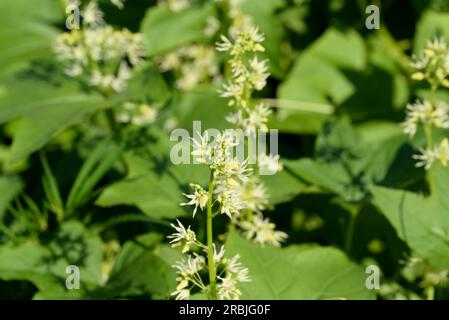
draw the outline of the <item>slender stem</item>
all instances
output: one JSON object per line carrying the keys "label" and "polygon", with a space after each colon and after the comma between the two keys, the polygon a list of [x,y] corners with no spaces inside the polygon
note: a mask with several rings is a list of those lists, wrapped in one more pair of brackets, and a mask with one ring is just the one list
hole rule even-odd
{"label": "slender stem", "polygon": [[345,243],[345,252],[349,255],[352,248],[353,237],[354,235],[355,230],[355,226],[358,214],[359,208],[355,208],[350,210],[350,214],[346,236]]}
{"label": "slender stem", "polygon": [[[427,123],[429,124],[426,124],[424,129],[426,138],[427,150],[429,150],[433,149],[433,124],[431,123]],[[432,107],[434,106],[435,102],[435,97],[438,86],[434,84],[432,84],[429,96],[429,101],[432,105]],[[434,189],[434,180],[433,171],[431,168],[428,173],[428,180],[431,193]]]}
{"label": "slender stem", "polygon": [[115,140],[120,140],[120,129],[117,125],[117,123],[115,119],[114,111],[111,109],[106,109],[105,112],[106,118],[112,134]]}
{"label": "slender stem", "polygon": [[208,258],[209,280],[209,284],[210,288],[209,293],[209,300],[217,300],[216,285],[216,271],[213,256],[214,256],[213,239],[213,226],[212,222],[213,220],[212,203],[213,199],[214,177],[214,170],[211,170],[210,177],[208,194],[207,213],[207,238]]}
{"label": "slender stem", "polygon": [[425,291],[427,300],[434,300],[435,298],[435,287],[433,286],[431,286],[425,289]]}

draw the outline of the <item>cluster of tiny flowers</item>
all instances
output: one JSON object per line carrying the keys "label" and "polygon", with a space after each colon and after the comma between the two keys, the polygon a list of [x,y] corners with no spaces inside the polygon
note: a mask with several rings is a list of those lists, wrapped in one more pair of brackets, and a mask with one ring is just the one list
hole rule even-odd
{"label": "cluster of tiny flowers", "polygon": [[265,87],[267,79],[269,75],[268,71],[267,60],[260,60],[256,55],[249,59],[246,57],[251,53],[263,52],[265,50],[261,43],[263,42],[265,38],[256,27],[251,27],[240,31],[235,35],[229,38],[223,35],[221,37],[221,42],[217,43],[217,50],[221,52],[228,52],[230,56],[229,64],[232,72],[232,79],[229,83],[225,84],[221,93],[221,97],[230,98],[229,106],[248,107],[248,100],[254,90],[260,91]]}
{"label": "cluster of tiny flowers", "polygon": [[413,158],[417,160],[416,167],[423,167],[428,171],[432,166],[435,161],[439,161],[445,168],[448,164],[449,158],[449,139],[445,138],[441,141],[440,145],[432,149],[431,148],[425,149],[420,149],[420,154],[414,155]]}
{"label": "cluster of tiny flowers", "polygon": [[267,244],[275,246],[280,247],[282,242],[283,242],[287,239],[288,235],[284,232],[275,230],[275,224],[271,223],[268,218],[264,218],[262,214],[258,213],[259,214],[254,215],[252,221],[245,221],[239,222],[239,225],[242,229],[247,239],[254,239],[254,243],[255,242],[263,246]]}
{"label": "cluster of tiny flowers", "polygon": [[440,86],[449,87],[449,80],[447,78],[449,74],[449,50],[446,43],[442,38],[427,42],[427,46],[422,57],[418,59],[416,57],[411,66],[417,70],[412,76],[413,80],[427,80],[431,86],[430,100],[421,101],[417,100],[414,104],[409,104],[406,109],[407,116],[405,121],[402,125],[404,132],[411,137],[415,136],[419,128],[422,127],[427,139],[427,147],[420,149],[420,153],[412,157],[417,160],[416,167],[423,167],[427,170],[431,169],[432,165],[437,162],[444,166],[448,166],[449,155],[448,138],[443,139],[437,147],[433,147],[433,137],[432,132],[433,128],[445,129],[449,129],[449,106],[444,102],[435,99],[435,94]]}
{"label": "cluster of tiny flowers", "polygon": [[158,115],[157,109],[153,108],[147,104],[141,102],[140,104],[131,102],[127,102],[122,105],[121,111],[116,114],[116,121],[120,123],[126,124],[130,123],[137,126],[141,126],[151,124],[155,122]]}
{"label": "cluster of tiny flowers", "polygon": [[405,265],[401,271],[402,275],[409,281],[416,281],[417,279],[421,279],[420,286],[426,288],[426,287],[445,286],[449,285],[449,271],[436,268],[428,263],[427,261],[414,254],[405,261],[400,262]]}
{"label": "cluster of tiny flowers", "polygon": [[[209,290],[208,286],[204,282],[200,272],[208,269],[206,259],[201,255],[194,252],[190,254],[193,249],[201,249],[207,253],[207,247],[197,240],[195,232],[190,229],[190,225],[187,229],[177,220],[178,225],[171,225],[177,231],[172,235],[167,237],[171,240],[172,247],[182,247],[182,252],[187,254],[187,258],[178,262],[173,266],[177,271],[178,276],[176,279],[178,283],[176,289],[172,294],[176,300],[189,300],[192,290],[197,289],[206,294]],[[219,271],[217,278],[217,298],[220,300],[236,300],[240,298],[241,292],[237,287],[238,282],[246,282],[250,281],[248,269],[242,266],[239,255],[236,255],[232,258],[224,258],[225,252],[223,245],[218,252],[214,244],[213,249],[213,261],[215,269]]]}
{"label": "cluster of tiny flowers", "polygon": [[[243,184],[248,181],[252,171],[248,166],[248,161],[241,161],[233,155],[238,143],[238,139],[231,129],[224,132],[213,137],[209,137],[207,131],[196,139],[193,139],[193,149],[192,154],[196,163],[203,164],[207,164],[214,174],[214,179],[213,204],[217,203],[219,206],[220,213],[228,215],[231,219],[240,213],[240,211],[246,207],[246,203],[242,198],[242,194],[241,189]],[[203,210],[210,196],[201,186],[193,184],[194,193],[190,195],[184,195],[191,200],[180,205],[191,205],[195,206],[194,215],[198,207]]]}
{"label": "cluster of tiny flowers", "polygon": [[[126,29],[120,31],[114,30],[112,26],[106,24],[103,19],[103,13],[98,6],[97,1],[90,1],[81,12],[83,27],[79,30],[75,29],[69,32],[64,33],[58,36],[54,45],[54,51],[58,59],[64,63],[65,67],[65,73],[71,77],[85,77],[90,85],[97,87],[103,92],[107,92],[111,91],[120,92],[126,89],[128,80],[131,78],[131,68],[141,64],[145,56],[142,38],[141,34],[133,33]],[[120,1],[113,1],[119,8],[124,4]]]}
{"label": "cluster of tiny flowers", "polygon": [[402,126],[405,133],[412,137],[416,134],[419,125],[432,125],[438,128],[449,128],[449,107],[446,103],[442,102],[438,102],[434,104],[427,100],[422,102],[418,100],[412,104],[408,104],[406,109],[407,113],[406,119]]}
{"label": "cluster of tiny flowers", "polygon": [[433,86],[443,86],[449,88],[449,49],[446,41],[442,38],[428,41],[427,45],[422,56],[418,57],[415,56],[412,65],[417,71],[412,75],[412,79],[419,81],[426,80]]}
{"label": "cluster of tiny flowers", "polygon": [[215,52],[213,47],[206,45],[190,45],[170,52],[158,58],[160,69],[165,72],[170,71],[174,72],[176,76],[176,87],[182,90],[190,90],[195,89],[198,85],[208,83],[211,81],[216,83],[219,79],[219,69],[216,60]]}
{"label": "cluster of tiny flowers", "polygon": [[244,108],[246,109],[236,111],[236,112],[229,114],[226,118],[227,121],[232,124],[239,128],[243,129],[248,134],[256,134],[257,130],[268,131],[268,127],[267,124],[268,120],[268,116],[272,113],[271,109],[264,104],[257,104],[254,109]]}
{"label": "cluster of tiny flowers", "polygon": [[[251,96],[254,91],[263,89],[269,76],[267,62],[259,60],[256,53],[266,51],[262,44],[264,37],[245,15],[241,14],[238,9],[239,1],[231,1],[231,13],[233,20],[233,24],[236,28],[230,32],[230,38],[222,36],[222,42],[217,44],[217,50],[228,53],[230,57],[229,62],[232,73],[232,78],[230,82],[224,85],[224,90],[221,91],[221,96],[230,99],[229,105],[238,108],[235,112],[227,116],[226,120],[237,128],[242,129],[250,137],[256,137],[259,130],[264,132],[268,131],[268,118],[272,111],[269,107],[262,103],[251,105]],[[245,204],[244,214],[236,216],[231,221],[241,229],[246,237],[263,246],[267,244],[278,246],[287,238],[287,234],[275,230],[275,226],[268,218],[264,218],[262,212],[269,206],[268,195],[266,189],[257,176],[253,175],[241,184],[240,189],[241,198]],[[279,155],[268,155],[264,153],[259,153],[256,161],[259,172],[267,172],[273,174],[283,170],[279,162]]]}

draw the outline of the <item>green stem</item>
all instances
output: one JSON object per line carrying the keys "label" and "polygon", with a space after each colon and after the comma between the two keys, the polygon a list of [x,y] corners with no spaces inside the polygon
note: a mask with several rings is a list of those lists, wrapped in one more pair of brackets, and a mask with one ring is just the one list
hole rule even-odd
{"label": "green stem", "polygon": [[349,255],[351,251],[352,247],[353,238],[355,229],[355,226],[358,214],[359,208],[355,208],[350,210],[350,215],[348,225],[345,242],[345,252]]}
{"label": "green stem", "polygon": [[433,286],[431,286],[425,289],[425,291],[427,300],[434,300],[435,298],[435,287]]}
{"label": "green stem", "polygon": [[115,140],[120,140],[120,128],[119,128],[115,119],[115,115],[113,110],[111,109],[106,109],[105,112],[106,118],[112,134]]}
{"label": "green stem", "polygon": [[[433,149],[433,124],[431,123],[427,123],[429,124],[426,124],[424,129],[426,138],[427,150],[429,150]],[[432,105],[432,108],[435,104],[435,97],[438,87],[437,85],[433,84],[432,83],[429,97],[429,101]],[[433,172],[432,168],[430,169],[428,173],[428,180],[431,193],[434,189],[434,179]]]}
{"label": "green stem", "polygon": [[213,218],[212,205],[214,182],[214,170],[211,170],[210,177],[208,194],[207,213],[207,238],[208,258],[209,280],[209,300],[217,300],[216,285],[216,271],[213,256],[214,256],[213,239],[213,223],[212,225]]}

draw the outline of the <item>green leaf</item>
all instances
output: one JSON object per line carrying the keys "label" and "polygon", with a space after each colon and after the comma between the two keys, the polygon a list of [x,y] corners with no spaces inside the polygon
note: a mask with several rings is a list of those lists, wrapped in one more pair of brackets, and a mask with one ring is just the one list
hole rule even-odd
{"label": "green leaf", "polygon": [[1,82],[5,85],[5,92],[0,97],[0,123],[20,117],[20,123],[14,135],[11,154],[9,159],[10,163],[16,163],[24,159],[47,143],[54,135],[64,128],[81,120],[86,116],[107,105],[102,97],[96,94],[83,92],[75,81],[64,81],[60,79],[55,79],[50,75],[40,75],[34,74],[26,75],[27,79],[23,79],[24,73]]}
{"label": "green leaf", "polygon": [[186,44],[205,39],[204,30],[207,24],[207,18],[210,16],[215,16],[215,11],[212,3],[202,6],[192,6],[179,12],[171,12],[168,8],[158,7],[153,7],[148,10],[141,26],[141,31],[144,36],[144,42],[146,49],[148,55],[157,55]]}
{"label": "green leaf", "polygon": [[401,190],[390,189],[381,187],[372,187],[371,189],[373,196],[372,202],[386,217],[396,230],[399,237],[412,249],[420,256],[426,258],[429,262],[435,266],[443,269],[447,269],[449,265],[449,221],[448,217],[449,207],[449,202],[447,199],[447,191],[449,183],[449,172],[448,168],[438,167],[432,174],[436,177],[435,190],[430,197],[425,197],[421,195]]}
{"label": "green leaf", "polygon": [[331,27],[311,46],[304,51],[298,58],[286,79],[278,88],[278,96],[280,106],[293,106],[289,108],[282,108],[275,116],[274,124],[281,130],[294,133],[317,133],[335,106],[339,106],[356,92],[355,86],[341,70],[351,70],[360,71],[366,66],[366,50],[361,36],[353,30],[340,31]]}
{"label": "green leaf", "polygon": [[[406,143],[406,139],[401,132],[394,131],[394,135],[386,135],[386,139],[378,139],[374,141],[365,141],[359,133],[346,118],[332,120],[327,122],[315,145],[317,160],[303,159],[286,162],[286,168],[302,179],[340,196],[347,201],[360,201],[368,195],[368,186],[372,184],[397,185],[405,181],[410,182],[416,178],[416,170],[412,170],[411,150],[403,150]],[[398,175],[394,174],[396,169]]]}
{"label": "green leaf", "polygon": [[449,40],[449,13],[445,12],[437,12],[428,10],[424,13],[418,23],[414,41],[414,50],[415,54],[420,55],[425,48],[428,40],[431,40],[437,37],[443,37]]}
{"label": "green leaf", "polygon": [[161,236],[153,234],[147,234],[126,242],[116,259],[109,280],[106,285],[102,290],[107,296],[120,297],[146,295],[150,295],[154,298],[169,298],[171,292],[173,292],[176,286],[176,275],[174,269],[162,258],[155,252],[155,246],[160,240]]}
{"label": "green leaf", "polygon": [[17,1],[3,1],[0,4],[0,12],[2,12],[2,18],[0,21],[0,43],[2,43],[2,49],[0,52],[0,73],[4,74],[11,72],[28,65],[29,61],[47,56],[51,53],[53,43],[58,32],[56,28],[49,23],[54,23],[64,17],[59,9],[59,4],[51,0],[44,0],[40,1],[38,6],[33,6],[26,0],[19,0]]}
{"label": "green leaf", "polygon": [[66,205],[68,213],[71,214],[77,208],[79,208],[87,202],[91,196],[94,188],[97,184],[114,165],[124,152],[124,146],[116,146],[111,139],[107,138],[94,149],[85,162],[82,167],[70,191]]}
{"label": "green leaf", "polygon": [[0,221],[1,223],[4,214],[11,201],[20,193],[23,188],[23,184],[21,179],[17,176],[11,175],[2,175],[0,178]]}
{"label": "green leaf", "polygon": [[232,110],[227,104],[227,100],[218,96],[218,88],[214,86],[182,93],[179,98],[179,102],[175,104],[176,109],[175,113],[179,121],[178,128],[184,128],[193,134],[193,121],[200,121],[202,126],[200,130],[204,131],[210,128],[215,128],[219,130],[223,130],[229,127],[229,123],[224,119]]}
{"label": "green leaf", "polygon": [[107,207],[122,205],[126,205],[135,206],[143,212],[153,218],[174,218],[192,213],[190,208],[181,207],[180,204],[186,200],[182,193],[190,192],[189,183],[207,184],[208,170],[206,166],[193,164],[189,165],[187,164],[173,165],[166,156],[170,154],[170,144],[165,136],[161,133],[159,144],[150,144],[133,152],[128,152],[124,157],[129,171],[126,178],[106,188],[97,200],[96,204],[100,206]]}
{"label": "green leaf", "polygon": [[53,292],[60,291],[61,287],[65,287],[66,272],[66,267],[70,265],[77,265],[80,269],[80,278],[82,285],[91,286],[98,286],[101,282],[101,278],[100,267],[102,259],[102,245],[101,241],[98,237],[88,234],[83,225],[79,222],[72,221],[64,223],[54,235],[47,245],[43,245],[35,243],[25,243],[18,246],[8,245],[0,247],[0,279],[7,280],[24,280],[32,282],[42,292],[48,291]]}
{"label": "green leaf", "polygon": [[242,292],[242,299],[258,300],[263,299],[345,299],[374,299],[374,293],[365,287],[366,276],[361,268],[348,260],[344,253],[335,248],[325,247],[313,247],[303,248],[299,246],[292,246],[285,248],[268,247],[262,248],[244,239],[235,233],[230,233],[226,245],[227,253],[229,257],[239,254],[243,265],[248,268],[252,282],[239,283],[238,287]]}
{"label": "green leaf", "polygon": [[261,179],[267,189],[269,196],[270,204],[274,205],[290,201],[303,191],[307,186],[295,177],[285,170],[284,170],[273,175],[269,175],[261,176]]}

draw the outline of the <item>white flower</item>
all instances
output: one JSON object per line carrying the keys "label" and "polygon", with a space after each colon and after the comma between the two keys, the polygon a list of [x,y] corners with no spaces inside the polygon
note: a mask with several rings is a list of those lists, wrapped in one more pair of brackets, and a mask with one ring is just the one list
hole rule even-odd
{"label": "white flower", "polygon": [[203,290],[207,289],[206,288],[199,274],[202,269],[206,267],[206,261],[204,257],[194,254],[194,256],[188,255],[187,260],[179,261],[173,266],[177,270],[177,274],[179,275],[176,279],[178,283],[176,290],[171,295],[177,296],[174,299],[181,300],[186,300],[190,298],[190,293],[189,284],[191,283],[196,286]]}
{"label": "white flower", "polygon": [[100,26],[104,24],[103,16],[104,16],[103,12],[100,10],[96,1],[90,1],[85,8],[82,13],[83,19],[84,19],[84,23],[90,27],[94,28]]}
{"label": "white flower", "polygon": [[254,239],[255,242],[263,246],[263,245],[268,244],[276,246],[280,246],[281,242],[285,241],[288,236],[286,233],[279,231],[275,231],[275,224],[270,222],[268,218],[264,219],[263,214],[259,213],[255,215],[251,221],[242,221],[237,224],[242,228],[247,239]]}
{"label": "white flower", "polygon": [[440,102],[435,105],[426,100],[422,102],[418,100],[412,104],[408,104],[406,109],[407,115],[405,122],[402,125],[405,133],[412,137],[415,135],[419,124],[428,125],[426,124],[431,124],[439,128],[449,128],[449,108],[446,103]]}
{"label": "white flower", "polygon": [[216,265],[220,264],[224,256],[225,250],[224,251],[224,246],[221,246],[220,250],[217,253],[217,250],[215,244],[213,244],[213,250],[214,250],[213,254],[213,258],[215,265]]}
{"label": "white flower", "polygon": [[171,226],[178,232],[171,234],[173,235],[168,236],[169,239],[173,239],[169,243],[172,244],[172,247],[183,246],[182,253],[185,253],[189,251],[191,246],[196,244],[197,243],[196,236],[195,232],[190,229],[190,225],[186,230],[185,228],[179,220],[177,220],[178,226],[171,224]]}
{"label": "white flower", "polygon": [[129,34],[129,42],[126,48],[126,51],[130,62],[132,66],[137,66],[143,63],[145,55],[145,50],[143,44],[143,38],[142,34],[138,33],[134,34]]}
{"label": "white flower", "polygon": [[214,35],[220,28],[221,23],[220,22],[217,18],[213,16],[209,16],[207,19],[206,26],[204,30],[203,29],[203,33],[206,37],[210,37]]}
{"label": "white flower", "polygon": [[268,123],[268,117],[271,113],[271,109],[264,104],[258,104],[253,110],[249,112],[248,118],[244,120],[243,125],[244,129],[249,133],[255,133],[259,129],[264,131],[268,131],[267,121]]}
{"label": "white flower", "polygon": [[175,299],[178,300],[189,300],[190,296],[190,290],[186,288],[182,288],[177,290],[170,294],[176,296]]}
{"label": "white flower", "polygon": [[242,162],[236,158],[232,158],[227,161],[224,161],[224,165],[222,167],[220,174],[222,174],[225,178],[230,179],[232,179],[240,181],[247,181],[249,177],[252,173],[253,172],[252,168],[248,168],[248,161],[246,160]]}
{"label": "white flower", "polygon": [[156,109],[152,108],[146,104],[139,104],[136,109],[137,109],[137,113],[133,116],[131,122],[136,125],[142,125],[149,124],[153,123],[156,119],[158,112]]}
{"label": "white flower", "polygon": [[226,276],[224,277],[217,277],[222,281],[217,284],[218,292],[218,296],[219,300],[238,300],[241,295],[241,291],[237,287],[237,282],[247,282],[251,281],[249,277],[249,271],[247,268],[243,267],[240,261],[240,257],[237,253],[232,259],[224,258],[223,257],[222,262]]}
{"label": "white flower", "polygon": [[424,167],[427,171],[431,168],[433,164],[436,159],[436,155],[434,151],[435,150],[427,149],[429,150],[420,149],[421,154],[413,155],[413,158],[417,160],[416,167]]}
{"label": "white flower", "polygon": [[222,35],[220,36],[221,42],[216,42],[216,47],[217,51],[223,52],[230,51],[233,46],[233,44],[226,36]]}
{"label": "white flower", "polygon": [[207,131],[203,135],[197,134],[200,137],[196,139],[192,138],[193,146],[193,150],[191,153],[195,158],[195,162],[200,164],[207,163],[209,160],[211,156],[212,149],[209,143],[209,137]]}
{"label": "white flower", "polygon": [[269,154],[270,155],[263,154],[259,154],[258,160],[259,170],[262,172],[269,173],[273,174],[283,170],[283,166],[280,162],[280,157],[279,155],[275,155]]}
{"label": "white flower", "polygon": [[186,203],[181,203],[181,206],[192,205],[196,206],[193,212],[193,217],[195,217],[196,212],[199,206],[201,210],[203,210],[207,203],[209,199],[208,193],[200,186],[196,184],[190,184],[190,186],[194,189],[194,193],[190,195],[188,194],[182,194],[185,196],[190,199],[190,201]]}
{"label": "white flower", "polygon": [[253,85],[256,90],[262,90],[266,85],[266,81],[269,76],[267,62],[267,60],[259,61],[257,57],[254,57],[254,58],[250,60],[250,68],[252,69],[250,75],[249,74],[249,79]]}
{"label": "white flower", "polygon": [[179,69],[180,68],[182,64],[181,62],[181,58],[178,52],[176,51],[172,51],[174,52],[170,52],[163,56],[158,58],[158,63],[160,68],[163,72],[171,70]]}
{"label": "white flower", "polygon": [[224,278],[220,277],[218,278],[222,281],[221,282],[217,287],[218,287],[218,291],[217,295],[219,300],[239,300],[239,299],[241,295],[241,291],[236,287],[237,282],[238,281],[231,276],[233,275],[228,275]]}
{"label": "white flower", "polygon": [[242,200],[238,189],[230,185],[221,185],[216,188],[215,192],[217,195],[217,200],[221,206],[220,214],[226,214],[231,220],[235,216],[239,215],[240,211],[245,208],[245,204]]}
{"label": "white flower", "polygon": [[184,277],[188,279],[196,274],[203,269],[206,265],[205,258],[201,256],[195,254],[193,257],[189,255],[187,260],[179,261],[173,266],[173,267],[177,269],[177,273]]}
{"label": "white flower", "polygon": [[259,182],[255,179],[251,179],[242,185],[241,188],[242,199],[245,204],[245,207],[249,209],[254,212],[260,212],[264,210],[267,206],[269,202],[268,199],[268,195],[265,186]]}
{"label": "white flower", "polygon": [[226,115],[226,120],[230,123],[238,127],[242,127],[244,122],[242,110],[238,110],[238,111],[234,113],[230,113],[227,117]]}
{"label": "white flower", "polygon": [[[223,85],[223,90],[219,90],[220,97],[227,98],[231,98],[230,102],[228,103],[230,107],[231,106],[237,105],[245,102],[243,100],[244,91],[244,87],[242,83],[229,83]],[[244,104],[244,107],[246,107],[246,104]]]}
{"label": "white flower", "polygon": [[122,61],[119,67],[119,69],[116,77],[114,77],[111,86],[111,88],[117,92],[120,92],[127,88],[127,82],[131,77],[131,71],[126,62]]}
{"label": "white flower", "polygon": [[82,74],[83,70],[83,67],[79,64],[76,63],[72,65],[72,66],[65,69],[65,74],[71,77],[76,77]]}

